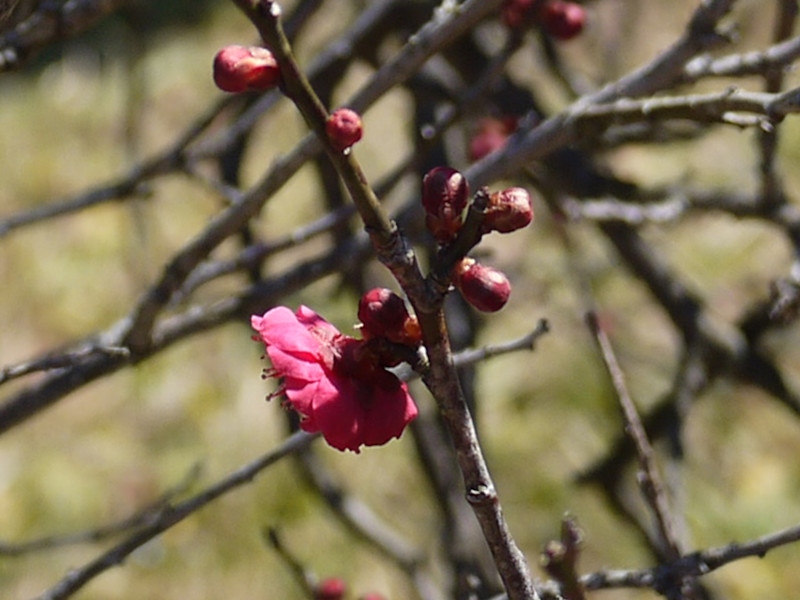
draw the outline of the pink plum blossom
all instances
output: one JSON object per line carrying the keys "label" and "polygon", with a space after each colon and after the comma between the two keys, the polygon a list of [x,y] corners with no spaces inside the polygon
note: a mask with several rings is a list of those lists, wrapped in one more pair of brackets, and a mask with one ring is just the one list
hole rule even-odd
{"label": "pink plum blossom", "polygon": [[321,432],[328,443],[336,449],[359,452],[361,446],[383,445],[391,439],[400,436],[408,423],[415,418],[418,412],[405,384],[399,381],[395,375],[385,370],[371,353],[365,342],[342,334],[331,324],[307,307],[301,305],[295,314],[287,307],[275,307],[261,316],[253,315],[250,322],[264,344],[273,368],[266,373],[283,379],[282,390],[290,407],[301,415],[301,428],[308,432]]}

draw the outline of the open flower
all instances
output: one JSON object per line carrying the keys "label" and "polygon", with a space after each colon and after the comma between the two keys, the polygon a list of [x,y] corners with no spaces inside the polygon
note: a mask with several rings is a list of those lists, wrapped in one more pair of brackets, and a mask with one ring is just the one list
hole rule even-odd
{"label": "open flower", "polygon": [[285,307],[275,307],[262,316],[253,315],[250,322],[264,343],[273,368],[267,374],[284,379],[282,390],[288,400],[289,405],[301,415],[301,427],[307,432],[321,432],[328,443],[336,449],[359,452],[361,446],[381,445],[401,435],[406,426],[417,414],[417,409],[408,392],[407,386],[382,367],[365,342],[342,334],[331,324],[307,307],[301,305],[296,313]]}

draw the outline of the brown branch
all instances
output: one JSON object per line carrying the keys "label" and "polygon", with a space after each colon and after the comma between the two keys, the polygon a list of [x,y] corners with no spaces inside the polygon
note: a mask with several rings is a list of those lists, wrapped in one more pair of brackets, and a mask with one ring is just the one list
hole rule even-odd
{"label": "brown branch", "polygon": [[593,335],[610,378],[622,413],[625,433],[630,436],[635,448],[640,468],[637,480],[649,507],[653,514],[659,533],[659,538],[668,560],[676,561],[682,554],[666,489],[656,462],[655,452],[649,440],[635,404],[629,394],[623,372],[618,362],[610,341],[605,331],[601,326],[595,312],[591,311],[586,314],[586,322]]}
{"label": "brown branch", "polygon": [[38,50],[46,46],[81,33],[99,20],[126,4],[130,0],[71,0],[55,6],[49,2],[42,2],[32,14],[9,31],[0,35],[0,73],[17,69]]}

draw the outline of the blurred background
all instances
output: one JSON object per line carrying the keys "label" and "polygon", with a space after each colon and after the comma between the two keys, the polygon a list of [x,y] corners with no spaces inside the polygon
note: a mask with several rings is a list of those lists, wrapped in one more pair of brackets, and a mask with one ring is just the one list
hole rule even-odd
{"label": "blurred background", "polygon": [[[622,429],[614,395],[583,317],[588,281],[637,403],[644,413],[672,388],[681,353],[681,336],[641,281],[632,276],[591,218],[566,223],[527,180],[493,183],[526,185],[534,194],[535,224],[511,236],[488,236],[479,248],[486,262],[507,272],[514,288],[508,306],[495,315],[468,314],[476,346],[516,339],[546,317],[552,329],[533,350],[483,361],[476,369],[474,387],[481,438],[512,530],[539,578],[538,554],[546,541],[557,537],[563,513],[575,516],[586,535],[580,570],[651,567],[655,561],[638,530],[611,508],[600,486],[579,483],[578,477],[604,456]],[[145,360],[81,387],[40,414],[4,432],[0,441],[0,541],[11,546],[42,537],[84,531],[123,519],[184,481],[190,494],[281,443],[288,431],[279,401],[265,402],[275,383],[261,381],[263,347],[252,341],[247,318],[236,318],[186,338]],[[223,97],[211,80],[211,59],[223,44],[256,42],[255,30],[231,2],[170,2],[128,4],[70,40],[48,45],[18,69],[0,74],[0,220],[77,196],[121,177],[142,160],[162,152]],[[228,200],[196,173],[178,170],[142,183],[135,195],[8,231],[0,239],[0,365],[17,365],[109,328],[128,313],[175,253],[203,230]],[[345,530],[298,473],[294,461],[284,460],[250,484],[222,498],[140,549],[123,565],[102,574],[74,596],[85,600],[305,598],[285,562],[261,539],[264,526],[276,526],[293,554],[318,577],[343,576],[354,597],[374,591],[394,600],[414,597],[404,573]],[[757,387],[724,377],[715,380],[692,406],[684,425],[685,457],[678,463],[663,462],[669,479],[680,479],[677,509],[682,512],[691,549],[753,539],[800,521],[800,424],[797,414]],[[770,284],[788,276],[795,256],[788,237],[764,219],[738,218],[721,211],[699,211],[637,228],[682,282],[701,299],[712,321],[730,324],[770,294]],[[546,113],[553,114],[571,102],[575,91],[594,89],[651,60],[681,35],[697,1],[599,0],[587,3],[587,27],[579,37],[555,47],[576,88],[569,89],[532,33],[505,68],[517,85],[531,90]],[[620,178],[650,188],[690,185],[724,194],[758,193],[756,132],[728,127],[712,127],[677,140],[609,145],[593,155]],[[421,548],[437,549],[439,515],[409,436],[355,456],[318,445],[319,457],[343,486]],[[415,147],[416,109],[408,88],[395,88],[364,113],[365,138],[354,150],[371,181],[380,181]],[[744,559],[703,579],[719,599],[792,598],[800,586],[800,546],[788,545],[760,559]],[[32,598],[112,544],[107,540],[23,553],[0,553],[0,597]],[[251,225],[255,240],[279,239],[327,211],[317,173],[308,165],[279,190]],[[245,190],[307,134],[297,111],[284,99],[254,124],[243,154],[238,184]],[[336,271],[280,296],[280,305],[307,304],[345,331],[353,330],[357,294]],[[371,3],[328,1],[312,14],[295,41],[300,64],[310,65]],[[778,2],[739,1],[730,19],[737,41],[722,51],[739,52],[770,46]],[[765,334],[760,341],[792,388],[800,390],[796,323]],[[797,188],[798,129],[791,117],[781,127],[778,166],[790,197]],[[213,306],[246,287],[249,275],[240,271],[197,289],[186,305]],[[466,169],[465,147],[481,109],[476,107],[448,135],[442,147],[451,166]],[[331,107],[342,102],[374,73],[375,64],[358,60],[331,92]],[[271,258],[265,271],[276,274],[330,246],[329,236]],[[384,198],[391,207],[417,194],[419,174],[410,173]],[[475,32],[486,48],[501,48],[506,32],[496,18]],[[2,384],[4,400],[47,376],[35,373]],[[383,43],[374,58],[381,61],[403,45],[403,29]],[[734,81],[712,79],[674,92],[723,90]],[[360,273],[369,283],[391,283],[374,260]],[[618,599],[657,597],[652,591],[614,590],[597,594]],[[425,412],[434,408],[426,389],[413,383],[413,395]],[[239,250],[231,239],[212,255],[218,260],[235,256]],[[222,110],[207,131],[224,131],[230,120]],[[760,77],[735,79],[736,85],[761,91]],[[287,15],[297,2],[282,2]]]}

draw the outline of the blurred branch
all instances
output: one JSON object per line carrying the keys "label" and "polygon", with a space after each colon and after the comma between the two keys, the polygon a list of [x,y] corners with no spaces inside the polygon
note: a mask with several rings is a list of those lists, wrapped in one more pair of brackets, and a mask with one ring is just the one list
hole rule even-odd
{"label": "blurred branch", "polygon": [[754,557],[762,558],[769,552],[780,547],[800,540],[800,524],[741,544],[733,543],[696,552],[686,555],[674,562],[647,569],[640,570],[599,572],[583,576],[581,580],[587,589],[595,590],[617,588],[640,588],[647,587],[659,589],[665,579],[688,577],[700,577],[743,558]]}
{"label": "blurred branch", "polygon": [[[583,575],[578,579],[586,591],[595,591],[617,589],[643,589],[662,590],[662,581],[690,577],[702,577],[718,569],[742,559],[754,557],[763,558],[769,552],[780,547],[800,541],[800,524],[741,544],[734,543],[695,552],[684,556],[676,561],[645,569],[621,570],[603,570]],[[543,600],[561,600],[560,584],[555,581],[547,581],[536,584]],[[490,600],[507,600],[507,594],[493,596]]]}
{"label": "blurred branch", "polygon": [[[761,196],[770,206],[780,202],[785,196],[775,162],[778,145],[778,128],[772,127],[762,128],[759,134],[759,140],[761,156],[759,167],[761,178]],[[798,11],[797,0],[779,0],[773,30],[773,40],[778,43],[782,42],[792,35]],[[778,93],[783,87],[785,77],[783,70],[769,70],[764,73],[764,90],[769,93]]]}
{"label": "blurred branch", "polygon": [[112,567],[121,565],[130,554],[157,536],[220,497],[252,481],[261,472],[283,458],[307,446],[317,437],[301,431],[294,434],[277,447],[252,462],[245,465],[193,496],[177,504],[168,503],[150,519],[148,523],[132,535],[85,565],[71,570],[65,577],[38,597],[37,600],[62,600],[71,596],[96,577]]}
{"label": "blurred branch", "polygon": [[573,112],[580,112],[582,108],[614,101],[623,97],[633,98],[655,93],[679,82],[683,74],[684,67],[691,58],[726,41],[727,37],[717,31],[718,23],[733,7],[735,0],[705,0],[697,8],[680,39],[649,63],[592,94],[582,97],[567,110],[540,123],[535,119],[535,125],[528,131],[522,131],[512,137],[504,148],[488,155],[470,167],[464,174],[474,186],[486,185],[491,180],[522,172],[526,166],[550,153],[575,141],[574,133],[564,125],[570,119]]}
{"label": "blurred branch", "polygon": [[[637,482],[652,513],[659,533],[659,541],[666,560],[676,561],[682,554],[666,487],[656,462],[655,452],[649,440],[635,404],[629,394],[623,373],[607,335],[601,325],[595,312],[591,311],[586,314],[586,321],[595,340],[612,383],[623,417],[624,432],[629,435],[634,445],[640,469],[637,475]],[[679,583],[667,596],[671,598],[685,597],[683,581]]]}
{"label": "blurred branch", "polygon": [[175,498],[184,493],[198,480],[201,470],[201,464],[196,464],[187,474],[184,480],[162,494],[155,500],[132,515],[114,523],[70,534],[48,536],[19,543],[0,542],[0,555],[13,557],[39,551],[77,544],[97,542],[129,532],[151,523]]}
{"label": "blurred branch", "polygon": [[760,75],[785,68],[800,57],[800,37],[795,37],[769,47],[764,50],[760,50],[714,58],[709,54],[704,54],[693,59],[686,64],[681,82],[691,83],[707,77],[741,77],[751,75]]}
{"label": "blurred branch", "polygon": [[133,167],[124,175],[112,182],[68,198],[41,205],[33,209],[12,215],[0,221],[0,240],[16,229],[82,210],[109,201],[130,198],[146,198],[148,193],[145,187],[146,182],[153,178],[180,170],[186,161],[187,147],[203,133],[222,110],[239,100],[235,98],[227,98],[215,104],[200,117],[173,143],[169,149]]}
{"label": "blurred branch", "polygon": [[303,590],[307,598],[315,598],[314,588],[317,583],[316,578],[286,546],[277,529],[273,527],[265,527],[262,531],[262,536],[266,543],[273,548],[278,555],[289,568],[295,579]]}
{"label": "blurred branch", "polygon": [[314,490],[328,506],[336,518],[352,533],[360,540],[368,544],[404,572],[414,584],[417,597],[421,600],[444,600],[445,597],[435,584],[430,574],[423,567],[426,558],[420,548],[415,548],[397,531],[375,513],[369,506],[354,495],[343,489],[335,480],[332,473],[326,469],[310,447],[297,454],[297,460],[303,474]]}
{"label": "blurred branch", "polygon": [[41,2],[33,13],[9,31],[0,34],[0,73],[17,69],[38,50],[55,42],[72,37],[88,28],[102,18],[127,4],[131,0],[69,0],[61,3],[55,2]]}

